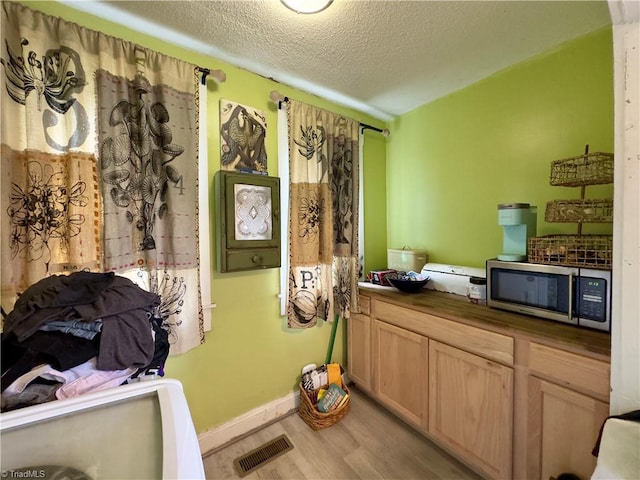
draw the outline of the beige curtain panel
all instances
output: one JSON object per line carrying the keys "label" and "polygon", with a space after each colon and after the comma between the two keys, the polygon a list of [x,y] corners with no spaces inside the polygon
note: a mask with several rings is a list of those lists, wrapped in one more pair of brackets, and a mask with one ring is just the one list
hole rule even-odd
{"label": "beige curtain panel", "polygon": [[357,298],[358,256],[359,122],[313,106],[290,100],[288,108],[290,177],[289,254],[288,325],[292,328],[308,328],[317,324],[318,320],[332,320],[336,317],[349,318]]}
{"label": "beige curtain panel", "polygon": [[10,312],[18,294],[45,276],[83,270],[113,272],[127,277],[143,288],[158,294],[163,302],[158,310],[171,334],[171,353],[182,353],[204,342],[200,287],[198,241],[198,67],[36,11],[14,2],[2,2],[1,85],[2,102],[0,219],[2,230],[2,307]]}

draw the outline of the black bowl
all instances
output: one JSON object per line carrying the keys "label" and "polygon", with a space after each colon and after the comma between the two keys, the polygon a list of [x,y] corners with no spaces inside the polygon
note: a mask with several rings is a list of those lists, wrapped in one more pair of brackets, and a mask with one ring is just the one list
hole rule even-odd
{"label": "black bowl", "polygon": [[389,281],[389,283],[397,289],[403,292],[408,293],[416,293],[422,290],[422,289],[427,283],[430,279],[429,278],[422,280],[404,280],[395,278],[391,278],[385,277],[385,279]]}

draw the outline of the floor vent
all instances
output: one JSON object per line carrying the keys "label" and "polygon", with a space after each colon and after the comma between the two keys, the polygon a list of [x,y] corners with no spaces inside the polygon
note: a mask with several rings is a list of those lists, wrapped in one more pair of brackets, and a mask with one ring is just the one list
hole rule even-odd
{"label": "floor vent", "polygon": [[243,477],[254,471],[274,459],[285,453],[294,447],[286,435],[283,434],[246,454],[234,460],[234,465],[239,476]]}

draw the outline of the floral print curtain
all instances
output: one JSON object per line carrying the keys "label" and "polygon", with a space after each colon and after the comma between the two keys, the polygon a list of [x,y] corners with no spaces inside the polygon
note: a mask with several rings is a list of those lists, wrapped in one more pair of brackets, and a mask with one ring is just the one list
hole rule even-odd
{"label": "floral print curtain", "polygon": [[2,2],[1,85],[2,104],[0,209],[2,260],[1,280],[3,309],[10,312],[17,296],[30,285],[49,275],[84,270],[117,272],[162,297],[159,312],[172,336],[171,353],[183,353],[204,341],[200,295],[198,237],[198,67],[36,11],[14,2]]}
{"label": "floral print curtain", "polygon": [[290,176],[289,253],[288,326],[294,328],[306,328],[316,325],[318,320],[333,320],[335,316],[349,319],[352,308],[356,308],[358,272],[359,123],[354,120],[290,99],[288,108]]}

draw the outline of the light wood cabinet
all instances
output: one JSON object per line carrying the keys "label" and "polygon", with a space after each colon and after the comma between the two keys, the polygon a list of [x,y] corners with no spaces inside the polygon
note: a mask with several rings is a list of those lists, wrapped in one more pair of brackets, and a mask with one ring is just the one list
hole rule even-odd
{"label": "light wood cabinet", "polygon": [[596,464],[596,459],[591,453],[597,439],[601,426],[609,414],[609,404],[602,399],[608,399],[609,367],[607,363],[549,347],[532,343],[530,347],[530,372],[528,388],[529,398],[528,409],[529,413],[527,443],[528,458],[527,465],[527,478],[546,480],[564,473],[572,473],[583,479],[590,478]]}
{"label": "light wood cabinet", "polygon": [[530,381],[530,432],[529,437],[531,458],[527,478],[547,480],[551,477],[557,478],[561,473],[572,473],[583,479],[589,479],[595,468],[596,460],[591,453],[599,434],[600,427],[609,414],[609,404],[557,385],[532,377]]}
{"label": "light wood cabinet", "polygon": [[347,335],[348,339],[347,362],[347,370],[349,378],[352,381],[362,390],[370,393],[372,384],[371,373],[371,326],[370,307],[371,299],[367,296],[359,295],[358,300],[360,313],[352,313],[351,318],[347,319],[348,328]]}
{"label": "light wood cabinet", "polygon": [[429,350],[429,433],[446,445],[463,459],[479,467],[491,477],[503,479],[511,477],[513,398],[513,369],[453,347],[434,341],[430,341]]}
{"label": "light wood cabinet", "polygon": [[371,320],[369,316],[359,313],[352,314],[348,321],[348,361],[347,368],[350,379],[361,389],[367,392],[371,390]]}
{"label": "light wood cabinet", "polygon": [[[554,324],[548,325],[553,334],[541,340],[536,336],[538,323],[527,329],[485,327],[483,321],[468,321],[463,314],[458,322],[451,314],[454,310],[444,297],[433,298],[433,302],[442,302],[443,317],[436,315],[436,307],[427,311],[414,305],[389,302],[373,293],[349,322],[349,371],[351,378],[373,397],[486,478],[503,479],[549,479],[563,473],[573,473],[584,479],[589,478],[596,463],[591,452],[602,424],[608,414],[610,365],[606,354],[590,352],[588,348],[568,347],[554,339],[559,327]],[[572,338],[580,334],[578,330],[568,330],[567,335]],[[492,310],[481,309],[477,310],[490,317]]]}
{"label": "light wood cabinet", "polygon": [[378,399],[409,422],[420,428],[427,429],[427,402],[428,390],[427,386],[428,364],[428,339],[415,333],[377,320],[373,320],[373,340],[374,344],[373,355],[373,386],[374,392]]}
{"label": "light wood cabinet", "polygon": [[590,395],[608,399],[610,391],[610,363],[537,343],[529,342],[529,369],[530,373],[542,378],[547,378],[554,382],[568,387],[577,391],[582,391]]}
{"label": "light wood cabinet", "polygon": [[383,321],[445,343],[461,347],[466,351],[509,365],[513,365],[514,357],[514,339],[509,336],[456,322],[415,310],[376,300],[373,305],[372,312],[373,317]]}

